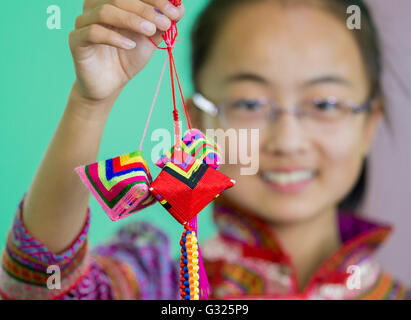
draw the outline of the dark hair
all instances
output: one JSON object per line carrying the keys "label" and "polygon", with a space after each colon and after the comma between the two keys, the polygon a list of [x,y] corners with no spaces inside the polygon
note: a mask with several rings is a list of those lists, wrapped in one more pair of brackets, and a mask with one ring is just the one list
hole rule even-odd
{"label": "dark hair", "polygon": [[[352,30],[353,34],[361,52],[363,60],[367,73],[370,85],[370,96],[375,97],[382,97],[382,92],[380,83],[381,73],[381,55],[377,29],[367,6],[363,0],[211,0],[201,13],[194,24],[191,36],[192,74],[192,78],[195,90],[199,91],[198,78],[199,74],[209,55],[219,31],[223,28],[229,14],[242,5],[250,5],[260,1],[276,1],[284,5],[291,4],[314,5],[332,14],[345,23],[347,19],[347,8],[352,5],[358,6],[361,11],[361,28]],[[367,159],[365,159],[361,172],[355,185],[348,195],[339,203],[339,210],[355,211],[361,203],[364,197],[367,184]]]}

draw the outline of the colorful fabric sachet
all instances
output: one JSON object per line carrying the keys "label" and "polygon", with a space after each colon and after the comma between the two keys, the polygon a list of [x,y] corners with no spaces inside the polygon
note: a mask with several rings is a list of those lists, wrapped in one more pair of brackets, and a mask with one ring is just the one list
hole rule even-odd
{"label": "colorful fabric sachet", "polygon": [[210,288],[201,255],[201,251],[197,241],[197,215],[202,209],[225,190],[233,186],[235,182],[225,175],[216,170],[222,162],[218,145],[209,141],[199,129],[190,129],[179,143],[174,145],[169,152],[164,155],[157,161],[157,165],[163,168],[161,172],[152,184],[150,190],[157,200],[179,223],[183,224],[185,229],[180,240],[181,252],[180,270],[181,274],[180,287],[180,295],[182,300],[197,300],[201,297],[207,299]]}
{"label": "colorful fabric sachet", "polygon": [[141,151],[136,151],[131,153],[86,165],[75,168],[82,181],[94,196],[104,210],[112,221],[116,221],[122,219],[155,203],[155,200],[149,191],[149,187],[152,181],[149,169]]}
{"label": "colorful fabric sachet", "polygon": [[[207,139],[205,135],[199,130],[194,128],[187,131],[183,137],[180,143],[180,148],[185,152],[209,165],[215,169],[218,169],[221,163],[221,154],[218,147],[217,143]],[[163,168],[165,164],[169,161],[174,151],[174,146],[167,152],[163,155],[160,158],[155,164],[161,168]]]}
{"label": "colorful fabric sachet", "polygon": [[[166,163],[158,177],[154,181],[151,186],[150,191],[165,209],[180,223],[184,225],[192,220],[201,210],[226,189],[235,185],[230,178],[216,170],[202,161],[191,156],[182,150],[178,151],[174,150],[169,162]],[[200,158],[204,157],[200,154]]]}

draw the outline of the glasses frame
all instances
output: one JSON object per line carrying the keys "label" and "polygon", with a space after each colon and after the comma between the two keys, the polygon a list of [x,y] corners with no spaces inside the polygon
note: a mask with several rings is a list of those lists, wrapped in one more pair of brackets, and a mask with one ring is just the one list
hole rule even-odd
{"label": "glasses frame", "polygon": [[[226,101],[221,103],[217,105],[212,102],[208,99],[204,97],[201,93],[195,92],[193,96],[193,101],[195,106],[201,110],[214,117],[218,116],[223,125],[227,125],[227,119],[225,119],[224,114],[220,111],[226,108],[225,106],[235,100]],[[279,106],[276,102],[270,99],[266,98],[260,98],[260,101],[267,103],[271,106],[272,114],[279,115],[283,113],[290,114],[297,116],[303,114],[300,107],[296,106],[288,108]],[[366,100],[363,104],[357,104],[351,101],[345,101],[346,105],[349,107],[344,110],[348,111],[352,114],[358,114],[370,111],[372,108],[372,104],[374,97],[372,93]],[[329,100],[335,99],[336,101],[340,101],[336,98],[332,96],[327,98]],[[275,121],[275,119],[271,121]]]}

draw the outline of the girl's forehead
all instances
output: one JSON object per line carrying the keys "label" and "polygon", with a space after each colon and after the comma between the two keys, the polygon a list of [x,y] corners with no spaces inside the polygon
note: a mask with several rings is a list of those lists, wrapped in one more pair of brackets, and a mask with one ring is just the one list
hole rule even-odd
{"label": "girl's forehead", "polygon": [[226,77],[240,69],[244,72],[255,72],[275,82],[280,82],[309,80],[325,74],[330,73],[343,77],[358,77],[360,81],[365,80],[361,53],[353,36],[344,24],[332,15],[323,10],[308,6],[284,7],[272,4],[276,2],[262,2],[257,4],[241,7],[231,13],[215,41],[208,60],[210,66],[213,70],[214,76]]}

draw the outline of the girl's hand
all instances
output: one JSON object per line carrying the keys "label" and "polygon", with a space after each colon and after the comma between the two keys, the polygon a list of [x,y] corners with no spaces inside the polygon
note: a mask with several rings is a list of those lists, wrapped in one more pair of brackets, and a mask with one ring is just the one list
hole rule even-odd
{"label": "girl's hand", "polygon": [[175,7],[167,0],[84,0],[83,13],[77,17],[75,24],[75,30],[70,33],[69,42],[74,62],[76,74],[75,89],[81,97],[94,101],[103,102],[118,94],[127,83],[131,79],[148,63],[156,48],[147,37],[151,36],[156,44],[162,43],[162,33],[169,28],[172,20],[180,20],[184,14],[184,6]]}

